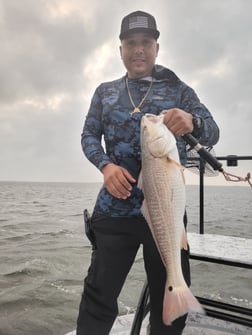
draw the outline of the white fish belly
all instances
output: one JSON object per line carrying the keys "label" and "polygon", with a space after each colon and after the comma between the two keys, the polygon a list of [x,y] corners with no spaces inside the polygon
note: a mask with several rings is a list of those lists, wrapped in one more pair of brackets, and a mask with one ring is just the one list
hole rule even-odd
{"label": "white fish belly", "polygon": [[142,165],[143,190],[145,200],[142,208],[143,214],[146,218],[151,230],[160,254],[167,271],[168,277],[168,281],[171,286],[176,286],[183,282],[183,277],[181,267],[180,249],[183,230],[183,218],[185,210],[185,187],[182,172],[179,166],[172,161],[165,158],[155,158],[151,156],[143,158]]}

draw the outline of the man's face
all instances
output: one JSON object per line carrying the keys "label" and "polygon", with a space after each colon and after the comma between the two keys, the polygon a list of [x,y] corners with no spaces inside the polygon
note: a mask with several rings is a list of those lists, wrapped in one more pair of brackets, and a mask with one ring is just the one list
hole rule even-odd
{"label": "man's face", "polygon": [[143,33],[133,33],[126,38],[121,41],[120,51],[123,62],[128,72],[128,78],[138,78],[146,76],[151,75],[152,70],[159,50],[159,45],[155,39],[151,35]]}

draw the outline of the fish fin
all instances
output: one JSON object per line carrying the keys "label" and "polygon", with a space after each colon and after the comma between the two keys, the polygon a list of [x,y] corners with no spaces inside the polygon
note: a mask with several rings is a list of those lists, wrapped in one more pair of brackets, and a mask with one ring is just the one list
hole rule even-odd
{"label": "fish fin", "polygon": [[185,168],[184,166],[179,163],[179,162],[174,159],[173,159],[168,156],[167,159],[167,160],[169,163],[173,163],[180,169],[182,177],[182,179],[185,185],[185,182],[186,184],[184,172]]}
{"label": "fish fin", "polygon": [[143,188],[143,183],[142,170],[141,170],[138,178],[138,182],[137,185],[140,190],[144,189]]}
{"label": "fish fin", "polygon": [[182,165],[176,160],[168,156],[167,157],[168,161],[172,162],[180,168],[182,172],[184,169],[185,169],[183,165]]}
{"label": "fish fin", "polygon": [[188,250],[188,243],[187,236],[184,226],[183,228],[181,242],[181,249]]}
{"label": "fish fin", "polygon": [[163,306],[163,321],[165,325],[171,325],[174,320],[190,312],[195,312],[205,314],[204,310],[198,301],[194,296],[186,284],[176,287],[172,287],[167,284],[166,285]]}

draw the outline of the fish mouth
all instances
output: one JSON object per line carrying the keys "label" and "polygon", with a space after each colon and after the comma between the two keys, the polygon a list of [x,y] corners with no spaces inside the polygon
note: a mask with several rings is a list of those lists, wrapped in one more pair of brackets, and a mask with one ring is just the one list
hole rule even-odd
{"label": "fish mouth", "polygon": [[149,113],[146,113],[143,118],[143,124],[146,120],[147,123],[151,122],[149,123],[159,123],[163,122],[163,116],[161,115],[157,115]]}
{"label": "fish mouth", "polygon": [[154,123],[157,123],[159,119],[158,119],[157,115],[151,114],[145,114],[146,118],[150,121]]}

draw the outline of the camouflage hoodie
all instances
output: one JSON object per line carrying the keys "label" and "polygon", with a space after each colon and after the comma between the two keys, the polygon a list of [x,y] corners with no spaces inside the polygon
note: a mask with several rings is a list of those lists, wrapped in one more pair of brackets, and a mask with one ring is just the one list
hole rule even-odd
{"label": "camouflage hoodie", "polygon": [[[96,90],[93,96],[84,126],[81,142],[83,150],[87,158],[100,170],[108,163],[112,162],[125,168],[131,173],[137,181],[141,166],[140,133],[140,121],[143,114],[147,113],[160,114],[163,110],[173,108],[179,108],[200,117],[202,121],[202,126],[199,138],[200,144],[208,146],[214,145],[218,141],[219,135],[219,130],[212,116],[206,107],[202,104],[194,91],[177,77],[172,71],[159,65],[155,65],[152,72],[153,84],[151,89],[146,99],[141,107],[141,113],[130,114],[134,109],[130,101],[125,80],[126,76],[110,82],[102,83]],[[140,208],[143,200],[143,195],[134,183],[131,196],[127,199],[118,199],[109,194],[104,185],[98,195],[93,215],[96,217],[103,216],[123,217],[136,216],[141,216]],[[138,79],[129,79],[129,89],[136,107],[147,91],[150,85],[151,77]],[[182,137],[177,137],[177,144],[180,156],[181,164],[186,165],[186,144]],[[102,144],[102,138],[104,139],[105,149]]]}

